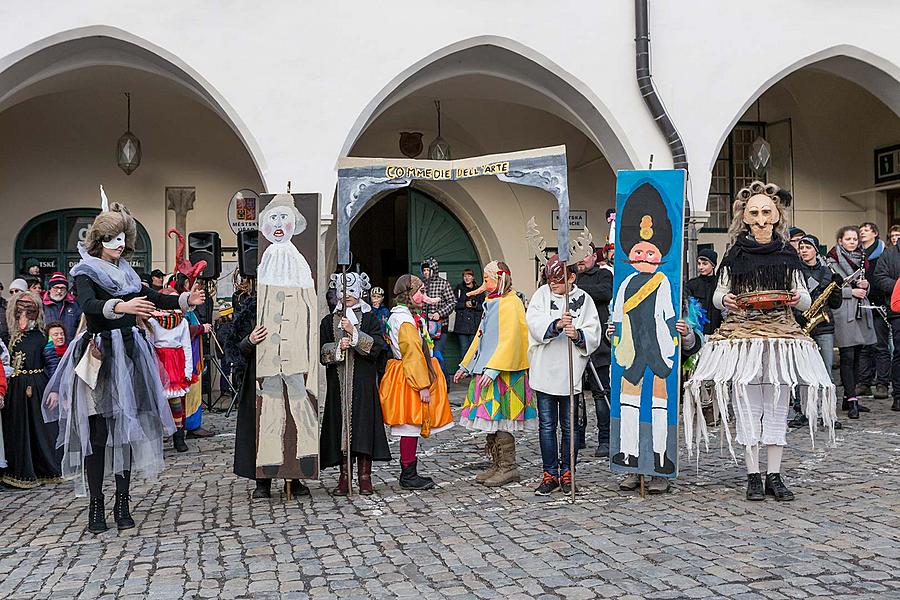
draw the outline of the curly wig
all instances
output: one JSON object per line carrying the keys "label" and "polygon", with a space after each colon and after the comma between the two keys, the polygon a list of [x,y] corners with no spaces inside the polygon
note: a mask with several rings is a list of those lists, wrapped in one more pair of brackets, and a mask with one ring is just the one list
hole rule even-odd
{"label": "curly wig", "polygon": [[784,240],[789,239],[788,232],[789,223],[786,207],[783,201],[785,194],[780,187],[772,183],[766,183],[759,181],[753,181],[749,186],[741,189],[736,196],[733,206],[733,219],[728,231],[730,237],[729,246],[733,245],[738,236],[749,231],[749,227],[743,220],[745,207],[750,198],[759,195],[769,196],[779,213],[779,220],[773,227],[773,232]]}

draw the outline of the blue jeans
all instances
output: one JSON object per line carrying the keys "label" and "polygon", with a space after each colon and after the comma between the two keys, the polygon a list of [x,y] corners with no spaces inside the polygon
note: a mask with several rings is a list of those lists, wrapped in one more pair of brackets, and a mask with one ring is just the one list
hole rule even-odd
{"label": "blue jeans", "polygon": [[[569,396],[553,395],[534,390],[538,403],[539,425],[539,437],[542,461],[544,471],[558,477],[567,471],[574,470],[573,464],[577,462],[577,444],[575,448],[574,460],[570,460]],[[562,448],[558,445],[557,430],[558,425],[562,430]],[[579,395],[575,396],[575,403],[579,403]]]}

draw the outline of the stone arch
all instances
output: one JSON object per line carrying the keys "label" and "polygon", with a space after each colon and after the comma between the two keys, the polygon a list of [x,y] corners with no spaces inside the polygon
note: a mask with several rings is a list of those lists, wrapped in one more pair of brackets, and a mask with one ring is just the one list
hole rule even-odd
{"label": "stone arch", "polygon": [[461,41],[443,48],[415,62],[385,85],[362,111],[348,134],[341,151],[341,157],[349,156],[353,146],[374,120],[397,102],[415,91],[439,81],[466,74],[485,74],[521,84],[539,93],[545,101],[538,107],[567,121],[584,133],[603,153],[613,170],[634,168],[640,163],[624,132],[608,108],[588,86],[538,52],[514,40],[496,36],[478,36]]}
{"label": "stone arch", "polygon": [[900,117],[900,67],[892,62],[867,50],[851,45],[842,44],[829,47],[808,55],[784,66],[756,86],[754,92],[733,112],[730,120],[720,134],[708,158],[706,171],[711,172],[720,149],[739,120],[754,103],[773,86],[789,75],[803,68],[810,67],[826,72],[855,83],[876,97],[896,114]]}
{"label": "stone arch", "polygon": [[216,113],[235,133],[244,145],[262,180],[265,180],[266,165],[261,148],[241,118],[220,92],[194,69],[174,54],[144,39],[118,28],[102,25],[93,25],[60,32],[30,44],[0,59],[0,112],[40,93],[53,77],[84,68],[99,66],[122,66],[157,75],[179,84],[196,99]]}

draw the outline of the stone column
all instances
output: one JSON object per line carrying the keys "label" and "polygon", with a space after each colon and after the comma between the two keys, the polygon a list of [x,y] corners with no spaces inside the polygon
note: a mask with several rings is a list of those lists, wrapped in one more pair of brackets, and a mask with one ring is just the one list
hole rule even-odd
{"label": "stone column", "polygon": [[194,187],[166,187],[166,192],[167,210],[172,210],[175,214],[175,227],[186,236],[188,235],[186,224],[187,214],[193,207],[196,195],[196,191]]}

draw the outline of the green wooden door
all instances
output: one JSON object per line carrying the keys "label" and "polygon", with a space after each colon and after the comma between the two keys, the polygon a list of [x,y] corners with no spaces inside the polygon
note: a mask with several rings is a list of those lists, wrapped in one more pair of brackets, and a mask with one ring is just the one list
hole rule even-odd
{"label": "green wooden door", "polygon": [[[423,192],[410,188],[408,210],[408,241],[409,273],[421,274],[420,264],[423,259],[433,257],[438,261],[440,273],[454,286],[462,281],[462,271],[466,268],[472,269],[476,275],[476,281],[481,282],[482,269],[475,248],[464,227],[450,212]],[[444,350],[445,370],[449,373],[454,373],[461,358],[461,352],[455,335],[450,334]]]}

